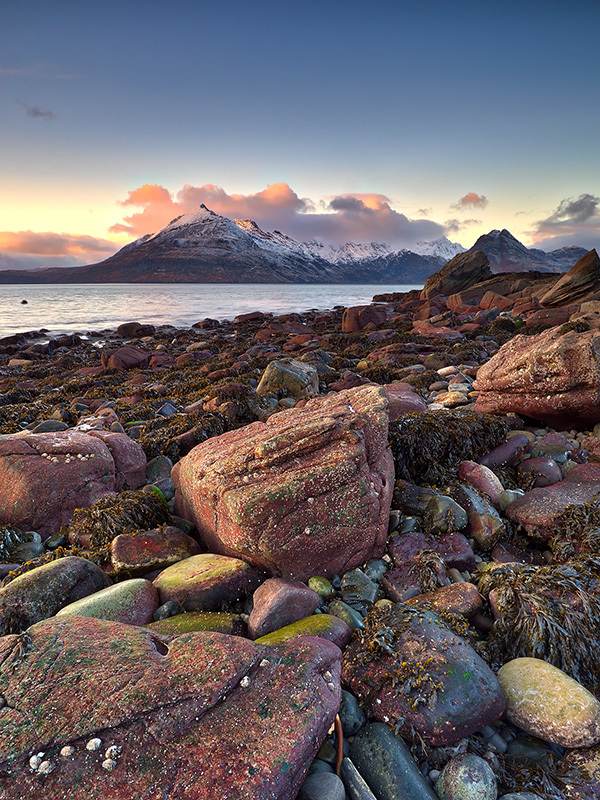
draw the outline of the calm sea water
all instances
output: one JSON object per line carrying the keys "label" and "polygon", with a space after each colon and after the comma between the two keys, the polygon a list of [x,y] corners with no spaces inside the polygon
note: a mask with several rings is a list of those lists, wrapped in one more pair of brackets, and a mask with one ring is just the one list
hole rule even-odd
{"label": "calm sea water", "polygon": [[409,291],[423,286],[396,284],[330,284],[123,284],[83,284],[79,285],[0,285],[0,336],[44,328],[52,333],[79,332],[112,328],[129,321],[156,325],[169,324],[179,327],[187,327],[204,318],[232,319],[239,314],[257,310],[276,314],[329,309],[337,305],[357,305],[370,302],[374,294]]}

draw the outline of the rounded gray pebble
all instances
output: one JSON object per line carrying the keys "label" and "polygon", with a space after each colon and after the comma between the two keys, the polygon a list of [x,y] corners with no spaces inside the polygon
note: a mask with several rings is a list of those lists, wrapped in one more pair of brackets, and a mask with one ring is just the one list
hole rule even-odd
{"label": "rounded gray pebble", "polygon": [[298,796],[298,800],[345,800],[346,795],[344,785],[342,781],[336,774],[323,772],[310,774],[302,785]]}

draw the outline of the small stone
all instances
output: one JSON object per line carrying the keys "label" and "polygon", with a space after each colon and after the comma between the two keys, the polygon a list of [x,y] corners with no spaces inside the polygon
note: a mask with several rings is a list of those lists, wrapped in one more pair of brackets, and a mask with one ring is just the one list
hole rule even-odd
{"label": "small stone", "polygon": [[54,771],[55,767],[54,763],[48,760],[41,762],[38,768],[38,774],[43,775],[47,775]]}
{"label": "small stone", "polygon": [[122,746],[113,745],[108,747],[105,753],[105,759],[116,759],[121,755],[122,751]]}
{"label": "small stone", "polygon": [[451,759],[444,768],[435,785],[435,790],[441,800],[496,800],[498,794],[496,778],[491,768],[484,759],[476,755],[470,754],[465,754]]}
{"label": "small stone", "polygon": [[37,770],[42,762],[44,757],[45,753],[39,753],[32,756],[29,760],[29,765],[31,769]]}
{"label": "small stone", "polygon": [[243,688],[248,688],[250,685],[250,679],[247,675],[242,678],[240,682],[240,686]]}
{"label": "small stone", "polygon": [[117,764],[116,760],[109,758],[108,758],[103,761],[102,765],[103,769],[108,770],[106,771],[111,771]]}
{"label": "small stone", "polygon": [[100,738],[94,738],[90,740],[89,740],[86,745],[86,749],[89,751],[93,751],[98,750],[101,746],[102,743]]}

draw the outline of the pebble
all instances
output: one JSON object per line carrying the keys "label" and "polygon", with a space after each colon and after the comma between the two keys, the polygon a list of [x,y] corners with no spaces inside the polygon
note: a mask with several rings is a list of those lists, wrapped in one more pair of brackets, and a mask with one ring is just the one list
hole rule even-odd
{"label": "pebble", "polygon": [[298,796],[298,800],[345,800],[346,795],[343,781],[334,773],[322,772],[320,773],[313,773],[307,777],[300,789]]}
{"label": "pebble", "polygon": [[98,750],[101,746],[102,743],[100,738],[93,738],[92,739],[88,741],[86,745],[86,749],[89,751],[93,751]]}
{"label": "pebble", "polygon": [[66,745],[62,747],[60,751],[60,755],[64,757],[67,757],[71,755],[75,752],[75,748],[70,745]]}
{"label": "pebble", "polygon": [[342,696],[339,714],[344,735],[349,736],[355,735],[367,722],[367,717],[360,707],[357,700],[352,693],[342,690]]}
{"label": "pebble", "polygon": [[52,761],[46,760],[41,763],[38,768],[38,774],[43,775],[47,775],[54,771],[56,766]]}
{"label": "pebble", "polygon": [[440,800],[497,800],[498,793],[495,775],[488,763],[482,758],[473,754],[464,754],[451,759],[442,771],[435,785],[435,790]]}

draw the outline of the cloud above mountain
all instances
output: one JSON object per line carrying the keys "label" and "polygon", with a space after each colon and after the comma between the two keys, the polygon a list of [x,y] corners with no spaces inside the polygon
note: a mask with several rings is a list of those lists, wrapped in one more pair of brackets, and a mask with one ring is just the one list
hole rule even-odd
{"label": "cloud above mountain", "polygon": [[585,192],[577,197],[564,198],[549,216],[536,222],[534,229],[531,233],[538,247],[545,250],[550,250],[573,244],[577,244],[590,249],[600,247],[600,197]]}
{"label": "cloud above mountain", "polygon": [[451,209],[459,211],[474,208],[485,209],[490,201],[483,195],[480,195],[474,192],[469,192],[458,200],[456,203],[451,206]]}
{"label": "cloud above mountain", "polygon": [[29,230],[14,232],[0,232],[0,269],[17,269],[34,268],[38,266],[69,266],[102,260],[115,252],[115,243],[109,240],[83,235],[47,232],[35,232]]}
{"label": "cloud above mountain", "polygon": [[318,239],[328,243],[341,244],[350,241],[360,242],[383,241],[396,248],[409,247],[419,241],[436,239],[445,234],[444,226],[426,219],[411,219],[391,207],[391,200],[386,195],[367,193],[350,193],[333,196],[320,205],[309,198],[302,198],[286,183],[275,183],[254,194],[229,194],[222,188],[210,183],[199,187],[187,184],[174,195],[160,184],[147,184],[130,191],[127,199],[121,202],[122,207],[140,209],[124,216],[123,220],[110,228],[112,233],[125,233],[133,237],[139,237],[158,230],[178,215],[189,212],[202,203],[216,213],[235,219],[252,219],[263,229],[280,231],[299,240]]}

